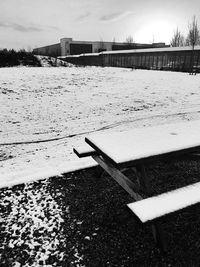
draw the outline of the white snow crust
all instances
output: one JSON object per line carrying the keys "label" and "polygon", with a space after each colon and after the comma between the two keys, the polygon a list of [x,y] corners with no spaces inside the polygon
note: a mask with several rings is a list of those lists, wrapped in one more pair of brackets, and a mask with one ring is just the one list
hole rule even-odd
{"label": "white snow crust", "polygon": [[[1,247],[2,250],[13,249],[17,255],[17,251],[22,250],[23,254],[26,258],[26,262],[20,256],[11,258],[13,255],[8,254],[8,259],[12,259],[12,266],[34,267],[39,266],[62,266],[63,261],[66,259],[66,242],[68,235],[65,230],[64,223],[70,223],[72,228],[73,226],[80,223],[80,220],[72,219],[70,215],[70,206],[65,204],[64,208],[62,203],[58,203],[52,195],[50,191],[49,180],[43,180],[38,187],[33,183],[25,184],[23,191],[17,190],[7,189],[1,192],[0,205],[10,211],[1,213],[1,222],[4,227],[2,227],[2,241],[3,247]],[[80,262],[82,259],[82,255],[78,252],[77,244],[73,243],[67,247],[75,257],[72,263],[73,266],[83,266]],[[57,189],[54,193],[58,196],[62,193]],[[51,264],[48,262],[51,258]],[[67,216],[63,214],[63,210]]]}
{"label": "white snow crust", "polygon": [[133,130],[114,133],[94,134],[88,139],[97,147],[118,164],[121,163],[133,161],[139,159],[146,158],[172,152],[183,150],[200,146],[200,121],[193,121],[191,122],[178,123],[172,124],[168,124],[151,127],[139,128]]}
{"label": "white snow crust", "polygon": [[[97,53],[85,53],[78,55],[61,56],[58,58],[63,59],[72,57],[89,56],[97,56],[103,54],[124,54],[137,53],[158,52],[179,51],[191,51],[192,49],[192,47],[190,46],[184,46],[182,47],[170,47],[154,48],[136,49],[121,50],[109,51],[105,51]],[[195,46],[194,50],[199,50],[200,48],[200,46]]]}
{"label": "white snow crust", "polygon": [[133,129],[146,126],[200,119],[200,75],[192,76],[185,73],[139,70],[133,71],[129,69],[118,68],[82,67],[39,68],[15,67],[13,68],[0,68],[0,160],[0,187],[32,180],[61,174],[69,170],[74,170],[75,166],[79,169],[95,165],[93,159],[78,159],[73,152],[73,147],[78,147],[84,145],[84,138],[97,131],[116,132]]}
{"label": "white snow crust", "polygon": [[139,217],[142,222],[146,222],[162,216],[176,211],[200,202],[200,183],[196,183],[183,188],[178,189],[170,192],[164,193],[158,196],[153,197],[149,198],[129,204],[128,205],[129,208]]}

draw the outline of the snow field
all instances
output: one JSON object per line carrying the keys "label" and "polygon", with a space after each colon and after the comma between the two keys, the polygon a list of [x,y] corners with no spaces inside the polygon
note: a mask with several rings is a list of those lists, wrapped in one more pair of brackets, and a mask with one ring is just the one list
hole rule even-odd
{"label": "snow field", "polygon": [[41,171],[41,178],[61,173],[71,169],[71,162],[81,169],[82,164],[86,167],[95,164],[91,159],[78,159],[72,150],[74,146],[83,145],[84,137],[95,131],[121,131],[143,126],[169,123],[178,121],[200,119],[200,103],[199,99],[200,89],[200,75],[193,76],[183,73],[139,70],[133,71],[129,69],[115,68],[86,67],[54,68],[33,68],[20,67],[16,68],[0,68],[0,121],[1,125],[0,134],[0,186],[11,185],[17,183],[17,179],[30,180],[38,179]]}

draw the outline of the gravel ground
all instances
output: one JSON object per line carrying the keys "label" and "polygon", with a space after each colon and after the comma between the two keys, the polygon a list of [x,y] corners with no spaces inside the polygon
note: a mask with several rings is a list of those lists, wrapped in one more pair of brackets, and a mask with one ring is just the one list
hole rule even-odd
{"label": "gravel ground", "polygon": [[[162,223],[168,242],[168,250],[165,254],[159,251],[154,242],[149,225],[141,225],[127,209],[126,204],[132,201],[128,194],[115,183],[106,173],[99,179],[95,173],[95,168],[67,174],[61,177],[53,177],[49,179],[33,183],[20,185],[10,188],[0,189],[0,266],[50,266],[149,266],[199,266],[200,258],[199,250],[200,246],[200,228],[199,224],[200,216],[198,204],[177,214],[173,214],[162,219]],[[180,159],[175,162],[157,162],[153,165],[147,167],[147,173],[151,180],[153,194],[164,192],[199,180],[200,164],[197,160],[186,160]]]}

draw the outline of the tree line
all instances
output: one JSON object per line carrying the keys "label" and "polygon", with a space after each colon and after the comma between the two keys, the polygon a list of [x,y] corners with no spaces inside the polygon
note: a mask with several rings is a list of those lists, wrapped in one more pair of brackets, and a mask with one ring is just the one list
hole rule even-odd
{"label": "tree line", "polygon": [[177,26],[177,29],[175,30],[170,43],[172,47],[190,46],[194,49],[195,45],[200,45],[200,32],[196,16],[195,17],[194,15],[192,20],[188,25],[188,32],[186,36],[185,37],[180,30]]}
{"label": "tree line", "polygon": [[32,52],[28,52],[23,49],[17,51],[13,49],[7,50],[9,49],[0,49],[0,67],[9,67],[21,65],[30,66],[41,66],[40,61],[34,56]]}

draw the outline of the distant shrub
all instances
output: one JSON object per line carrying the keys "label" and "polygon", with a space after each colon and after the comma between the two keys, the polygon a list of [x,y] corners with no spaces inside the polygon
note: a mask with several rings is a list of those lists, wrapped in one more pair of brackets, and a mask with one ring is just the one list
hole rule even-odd
{"label": "distant shrub", "polygon": [[41,66],[40,61],[34,56],[32,52],[28,52],[24,50],[15,51],[14,49],[9,50],[5,49],[0,49],[0,67],[9,67],[21,65],[28,66]]}

